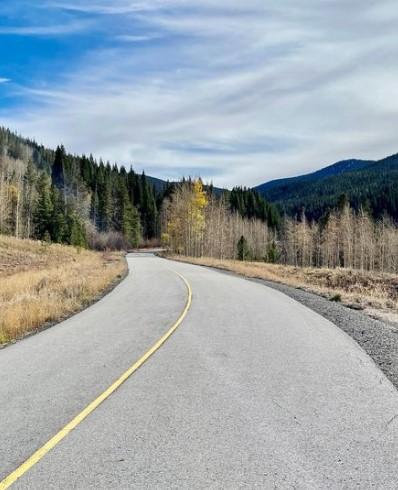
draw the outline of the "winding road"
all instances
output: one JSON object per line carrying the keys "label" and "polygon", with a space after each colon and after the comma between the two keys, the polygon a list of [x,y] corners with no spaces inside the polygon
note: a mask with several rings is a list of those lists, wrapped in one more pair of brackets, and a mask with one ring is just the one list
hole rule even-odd
{"label": "winding road", "polygon": [[0,351],[0,490],[10,487],[17,489],[265,489],[398,489],[398,393],[373,362],[354,341],[327,320],[284,295],[261,284],[193,265],[173,262],[142,253],[128,255],[130,275],[107,296],[91,307],[58,325]]}

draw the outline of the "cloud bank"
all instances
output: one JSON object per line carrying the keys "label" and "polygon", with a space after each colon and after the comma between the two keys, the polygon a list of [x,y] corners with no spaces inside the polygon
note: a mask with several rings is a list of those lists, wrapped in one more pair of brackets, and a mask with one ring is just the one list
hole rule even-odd
{"label": "cloud bank", "polygon": [[[88,153],[125,164],[133,163],[136,169],[164,178],[177,178],[183,175],[200,175],[220,186],[254,185],[270,179],[310,171],[343,158],[357,157],[374,158],[397,152],[396,127],[398,120],[398,67],[395,62],[398,54],[398,10],[392,1],[292,0],[271,3],[257,0],[218,2],[212,0],[102,1],[91,2],[72,0],[66,2],[48,1],[35,8],[32,1],[34,24],[15,27],[0,27],[0,34],[31,35],[86,36],[86,46],[72,59],[66,57],[61,76],[54,81],[44,75],[31,83],[15,84],[13,90],[20,103],[1,112],[2,120],[20,132],[53,146],[62,141],[70,151]],[[67,26],[79,26],[69,32]]]}

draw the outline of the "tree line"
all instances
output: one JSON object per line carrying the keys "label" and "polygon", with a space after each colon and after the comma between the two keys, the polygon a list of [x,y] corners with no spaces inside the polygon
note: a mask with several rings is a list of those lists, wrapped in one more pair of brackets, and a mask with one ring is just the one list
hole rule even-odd
{"label": "tree line", "polygon": [[53,152],[29,140],[21,138],[8,130],[0,128],[0,232],[14,235],[19,238],[32,238],[95,248],[124,248],[137,245],[144,240],[150,240],[159,236],[159,230],[157,193],[144,174],[138,176],[132,168],[118,167],[102,160],[97,161],[91,156],[77,156],[66,153],[64,147],[60,146]]}
{"label": "tree line", "polygon": [[269,227],[274,228],[280,224],[280,215],[276,206],[267,201],[257,192],[251,189],[240,187],[236,187],[231,190],[233,191],[225,193],[225,197],[229,204],[230,210],[233,212],[237,211],[242,217],[251,219],[255,218],[267,223]]}
{"label": "tree line", "polygon": [[376,221],[363,207],[355,211],[346,200],[341,200],[340,205],[319,221],[308,221],[304,211],[299,219],[285,216],[279,220],[277,225],[254,217],[248,218],[230,207],[226,194],[219,197],[207,194],[199,180],[192,185],[180,185],[165,201],[161,212],[162,236],[163,243],[174,253],[192,256],[206,256],[221,259],[236,259],[262,261],[304,267],[352,268],[370,271],[398,273],[398,229],[392,219],[386,215]]}
{"label": "tree line", "polygon": [[[61,145],[54,151],[23,138],[6,129],[0,128],[0,232],[20,238],[32,238],[100,249],[133,247],[148,240],[161,240],[171,251],[185,255],[248,259],[307,267],[343,267],[367,270],[398,272],[398,232],[394,220],[387,213],[375,215],[366,205],[351,206],[351,196],[340,195],[333,208],[327,208],[317,220],[308,218],[308,213],[303,209],[295,217],[281,216],[274,204],[268,202],[254,190],[236,187],[231,191],[223,191],[205,185],[199,180],[185,179],[179,183],[164,183],[155,190],[145,173],[138,175],[133,170],[96,160],[92,157],[71,155]],[[392,202],[390,194],[385,197]]]}

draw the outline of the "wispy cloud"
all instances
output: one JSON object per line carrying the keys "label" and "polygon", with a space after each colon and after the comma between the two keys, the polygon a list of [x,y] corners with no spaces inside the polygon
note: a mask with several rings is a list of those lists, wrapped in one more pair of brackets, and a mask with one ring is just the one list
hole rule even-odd
{"label": "wispy cloud", "polygon": [[290,0],[270,4],[261,0],[218,2],[214,0],[156,0],[146,1],[122,0],[89,2],[74,0],[60,2],[50,0],[46,3],[56,12],[73,14],[74,21],[92,22],[93,29],[101,28],[104,41],[81,54],[77,66],[67,64],[63,79],[55,84],[49,79],[25,89],[24,98],[30,101],[11,115],[1,114],[13,127],[52,146],[62,141],[72,151],[94,154],[156,172],[159,176],[172,178],[191,172],[213,179],[217,185],[255,184],[271,178],[308,171],[341,158],[355,156],[371,158],[398,151],[395,129],[398,123],[398,69],[395,62],[398,55],[397,9],[391,0],[352,0],[348,1]]}
{"label": "wispy cloud", "polygon": [[141,35],[135,35],[131,34],[125,35],[120,35],[116,37],[119,40],[125,42],[130,42],[135,43],[146,42],[154,40],[160,39],[163,37],[158,34],[153,34],[147,33],[149,34]]}
{"label": "wispy cloud", "polygon": [[0,77],[0,84],[2,84],[7,83],[11,81],[9,78]]}
{"label": "wispy cloud", "polygon": [[143,1],[124,1],[122,0],[110,2],[109,1],[89,2],[76,0],[74,1],[65,2],[53,0],[45,1],[45,8],[60,9],[73,12],[78,12],[92,14],[116,15],[152,11],[158,9],[162,2],[162,0]]}
{"label": "wispy cloud", "polygon": [[0,27],[0,35],[32,36],[62,36],[84,31],[92,26],[92,21],[87,21],[80,20],[64,24],[39,25],[23,26],[14,26]]}

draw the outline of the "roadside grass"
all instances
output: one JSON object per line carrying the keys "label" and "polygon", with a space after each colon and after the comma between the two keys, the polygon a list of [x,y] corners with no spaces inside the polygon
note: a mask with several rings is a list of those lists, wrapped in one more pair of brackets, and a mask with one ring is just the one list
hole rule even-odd
{"label": "roadside grass", "polygon": [[98,297],[109,287],[124,276],[127,266],[122,253],[99,253],[60,245],[28,240],[19,240],[11,237],[0,235],[0,345],[9,342],[41,328],[47,323],[59,321],[82,309]]}
{"label": "roadside grass", "polygon": [[366,272],[349,269],[305,268],[257,262],[245,262],[230,260],[220,260],[212,258],[195,258],[179,256],[167,256],[174,260],[212,267],[236,273],[246,277],[262,279],[279,283],[309,291],[325,297],[332,301],[341,303],[352,308],[364,310],[370,316],[398,323],[398,279],[397,275]]}

